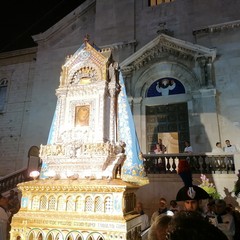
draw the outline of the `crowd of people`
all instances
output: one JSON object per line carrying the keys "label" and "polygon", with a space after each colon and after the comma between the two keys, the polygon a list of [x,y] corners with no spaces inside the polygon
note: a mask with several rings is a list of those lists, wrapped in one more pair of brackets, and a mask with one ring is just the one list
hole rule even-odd
{"label": "crowd of people", "polygon": [[10,226],[11,220],[14,214],[15,214],[19,211],[20,207],[20,202],[18,194],[18,192],[13,190],[10,190],[8,196],[3,196],[5,195],[0,194],[0,231],[1,235],[0,239],[7,240],[9,239],[10,235],[9,236]]}
{"label": "crowd of people", "polygon": [[[159,208],[154,212],[150,218],[144,213],[144,227],[142,224],[142,231],[148,229],[147,236],[143,239],[153,240],[176,239],[200,240],[205,239],[215,239],[236,240],[240,240],[240,212],[234,209],[234,208],[231,204],[227,204],[225,200],[221,199],[210,199],[206,202],[202,199],[202,193],[198,194],[194,199],[183,198],[183,206],[180,207],[175,200],[171,200],[170,203],[174,201],[174,207],[170,205],[164,197],[159,198]],[[178,238],[173,237],[176,233],[172,229],[173,221],[176,225],[176,221],[182,228],[182,237],[179,231]],[[166,238],[170,231],[173,234],[172,238]],[[209,232],[199,226],[204,226],[213,232]],[[218,235],[212,238],[213,233]],[[203,235],[196,236],[198,232]],[[193,236],[188,236],[192,232]],[[142,211],[143,213],[143,207],[141,202]],[[206,203],[206,206],[202,203]],[[185,230],[183,226],[185,226]]]}
{"label": "crowd of people", "polygon": [[[142,230],[145,234],[142,239],[155,240],[204,240],[208,239],[225,240],[240,240],[240,212],[234,209],[232,205],[227,203],[224,199],[212,199],[204,189],[198,186],[192,184],[192,180],[191,171],[187,160],[182,158],[179,162],[178,173],[183,180],[184,186],[177,192],[176,199],[169,202],[164,197],[160,197],[158,209],[149,218],[148,224],[146,224],[147,220],[147,217],[145,213],[145,224]],[[182,202],[181,208],[178,202]],[[142,212],[144,212],[142,204]],[[147,227],[149,231],[145,231]]]}

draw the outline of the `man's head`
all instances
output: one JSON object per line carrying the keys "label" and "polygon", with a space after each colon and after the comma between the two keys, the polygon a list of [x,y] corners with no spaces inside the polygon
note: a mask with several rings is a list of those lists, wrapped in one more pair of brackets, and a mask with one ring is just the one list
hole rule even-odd
{"label": "man's head", "polygon": [[225,212],[226,212],[226,208],[227,206],[225,201],[221,199],[217,200],[215,200],[214,211],[217,215],[222,214]]}
{"label": "man's head", "polygon": [[164,198],[160,198],[159,201],[159,209],[161,209],[162,210],[167,208],[167,200]]}
{"label": "man's head", "polygon": [[171,206],[173,207],[177,207],[177,202],[175,200],[171,200],[170,203]]}
{"label": "man's head", "polygon": [[225,140],[226,145],[228,146],[232,145],[230,143],[230,140]]}
{"label": "man's head", "polygon": [[187,200],[185,201],[184,202],[184,206],[187,212],[188,211],[192,211],[190,212],[194,211],[198,211],[199,207],[199,200]]}
{"label": "man's head", "polygon": [[135,211],[141,214],[143,210],[143,206],[142,202],[137,202],[136,204]]}
{"label": "man's head", "polygon": [[172,218],[172,216],[166,215],[158,215],[155,220],[151,226],[151,227],[148,234],[148,239],[155,240],[165,240],[166,238],[166,233],[168,226],[168,225]]}

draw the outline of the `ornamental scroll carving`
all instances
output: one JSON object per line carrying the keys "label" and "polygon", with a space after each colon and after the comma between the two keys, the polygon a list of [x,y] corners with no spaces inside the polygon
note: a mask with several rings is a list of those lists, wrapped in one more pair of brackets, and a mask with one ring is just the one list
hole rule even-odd
{"label": "ornamental scroll carving", "polygon": [[40,150],[40,155],[41,157],[46,156],[63,156],[74,157],[78,157],[82,155],[113,155],[118,154],[119,150],[120,151],[118,146],[115,146],[109,143],[110,142],[104,143],[95,143],[83,144],[85,143],[73,142],[75,143],[63,144],[65,145],[60,144],[48,145],[41,145]]}

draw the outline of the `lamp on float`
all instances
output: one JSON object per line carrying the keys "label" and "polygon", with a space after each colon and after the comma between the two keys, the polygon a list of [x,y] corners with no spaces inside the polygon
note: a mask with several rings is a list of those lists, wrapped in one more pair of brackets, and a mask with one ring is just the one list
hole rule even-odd
{"label": "lamp on float", "polygon": [[29,176],[35,180],[39,177],[40,173],[39,171],[33,171],[31,172],[30,172]]}

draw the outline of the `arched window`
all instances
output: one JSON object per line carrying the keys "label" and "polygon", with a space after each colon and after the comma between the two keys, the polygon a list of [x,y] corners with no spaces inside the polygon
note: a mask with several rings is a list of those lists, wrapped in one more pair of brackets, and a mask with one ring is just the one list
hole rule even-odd
{"label": "arched window", "polygon": [[102,201],[101,197],[97,196],[99,197],[96,197],[95,202],[95,212],[103,212],[103,199]]}
{"label": "arched window", "polygon": [[40,201],[40,209],[42,210],[46,210],[47,208],[47,197],[45,196],[41,196]]}
{"label": "arched window", "polygon": [[146,97],[153,97],[166,96],[179,94],[183,94],[185,93],[185,89],[183,85],[179,80],[172,78],[166,77],[168,78],[163,78],[159,79],[152,83],[146,93]]}
{"label": "arched window", "polygon": [[107,213],[111,213],[113,209],[113,205],[112,200],[110,197],[106,197],[104,203],[104,211]]}
{"label": "arched window", "polygon": [[93,200],[89,195],[87,198],[86,196],[85,203],[85,211],[88,212],[93,212],[94,208],[94,204]]}
{"label": "arched window", "polygon": [[50,196],[48,202],[48,209],[51,210],[56,210],[56,198],[54,196]]}

